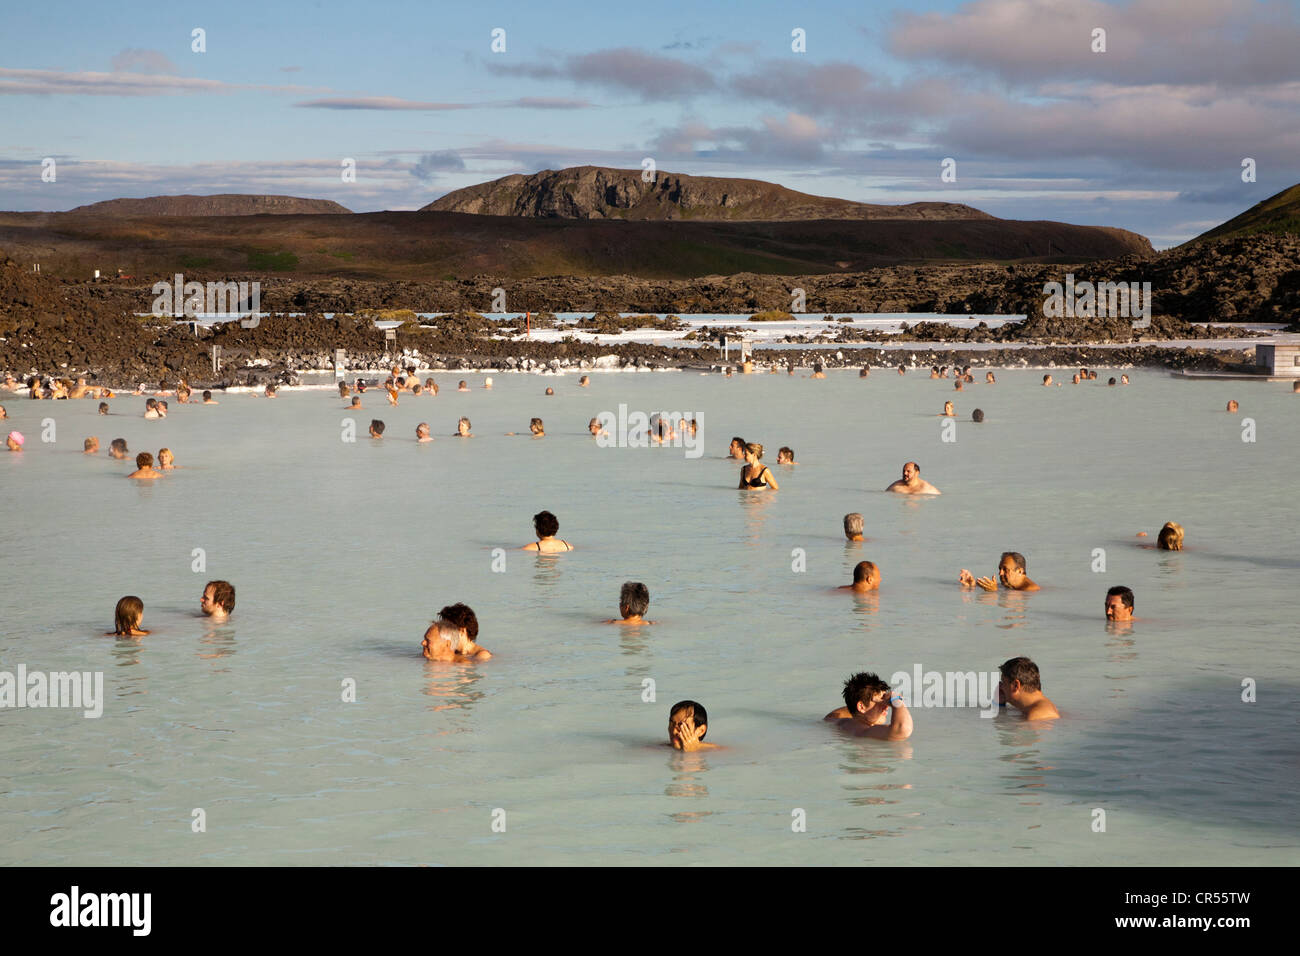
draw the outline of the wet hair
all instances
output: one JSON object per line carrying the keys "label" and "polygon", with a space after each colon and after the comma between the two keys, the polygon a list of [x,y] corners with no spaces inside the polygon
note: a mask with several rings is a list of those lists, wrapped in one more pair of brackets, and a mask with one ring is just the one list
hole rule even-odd
{"label": "wet hair", "polygon": [[354,395],[351,399],[351,406],[359,408],[361,407],[361,400],[360,395]]}
{"label": "wet hair", "polygon": [[855,566],[853,574],[853,583],[857,584],[868,581],[874,572],[878,570],[875,564],[869,561],[861,561]]}
{"label": "wet hair", "polygon": [[441,620],[449,623],[458,628],[466,631],[470,641],[475,641],[479,632],[478,621],[474,611],[463,603],[458,603],[442,608],[438,613]]}
{"label": "wet hair", "polygon": [[981,409],[977,408],[972,411],[972,420],[977,423],[982,423],[985,418],[985,412]]}
{"label": "wet hair", "polygon": [[1030,659],[1026,657],[1017,657],[1008,660],[1000,666],[1000,671],[1003,677],[1009,681],[1019,681],[1026,690],[1033,691],[1041,691],[1041,680],[1038,666]]}
{"label": "wet hair", "polygon": [[745,445],[745,450],[755,455],[756,459],[761,459],[763,454],[763,445],[755,442],[750,442]]}
{"label": "wet hair", "polygon": [[1122,598],[1122,603],[1131,611],[1135,605],[1135,600],[1133,592],[1130,588],[1118,585],[1110,588],[1107,592],[1107,598],[1114,596],[1118,596]]}
{"label": "wet hair", "polygon": [[1045,374],[1043,377],[1043,381],[1044,383],[1048,382],[1051,378],[1051,374]]}
{"label": "wet hair", "polygon": [[530,421],[530,429],[535,433],[544,431],[544,428],[542,419],[534,416]]}
{"label": "wet hair", "polygon": [[212,589],[212,602],[219,606],[228,614],[235,609],[235,587],[226,580],[209,581],[204,590]]}
{"label": "wet hair", "polygon": [[276,393],[276,386],[269,384],[264,388],[264,393],[267,395],[272,395]]}
{"label": "wet hair", "polygon": [[852,716],[857,714],[856,704],[860,702],[868,708],[872,705],[874,696],[881,691],[890,691],[890,685],[873,672],[860,672],[852,675],[844,681],[842,694],[845,705]]}
{"label": "wet hair", "polygon": [[468,386],[466,380],[461,380],[458,384],[458,388],[467,388]]}
{"label": "wet hair", "polygon": [[859,371],[859,377],[864,378],[869,376],[869,368],[865,366]]}
{"label": "wet hair", "polygon": [[460,423],[464,423],[467,428],[471,430],[472,426],[468,417],[462,417],[458,420],[457,427],[459,428]]}
{"label": "wet hair", "polygon": [[747,444],[744,439],[738,436],[734,436],[731,440],[731,445],[739,444],[743,450]]}
{"label": "wet hair", "polygon": [[112,440],[110,446],[111,450],[125,454],[129,453],[126,440],[122,438],[117,438]]}
{"label": "wet hair", "polygon": [[416,427],[416,434],[417,438],[421,435],[422,431],[426,431],[430,428],[427,422],[420,422]]}
{"label": "wet hair", "polygon": [[1026,559],[1022,553],[1011,551],[1001,553],[1000,562],[1009,558],[1016,569],[1023,573],[1026,569]]}
{"label": "wet hair", "polygon": [[594,425],[599,425],[599,421],[598,417],[593,417],[588,424],[589,429]]}
{"label": "wet hair", "polygon": [[87,451],[98,446],[98,440],[94,437],[89,437],[84,440],[83,449]]}
{"label": "wet hair", "polygon": [[1112,376],[1108,381],[1108,386],[1113,386],[1117,384],[1117,380]]}
{"label": "wet hair", "polygon": [[859,513],[849,513],[844,516],[843,522],[844,530],[847,536],[857,535],[859,536],[863,534],[863,516]]}
{"label": "wet hair", "polygon": [[115,610],[115,633],[121,635],[130,634],[131,630],[139,626],[144,607],[142,600],[138,596],[129,595],[121,598],[117,603]]}
{"label": "wet hair", "polygon": [[543,511],[536,514],[533,519],[534,527],[539,537],[552,537],[558,532],[559,524],[558,519],[550,511]]}
{"label": "wet hair", "polygon": [[696,727],[704,726],[705,730],[698,735],[700,740],[704,739],[707,733],[708,715],[703,705],[693,700],[684,700],[676,703],[670,709],[670,719],[683,711],[690,710]]}
{"label": "wet hair", "polygon": [[1175,522],[1167,522],[1158,533],[1157,542],[1157,547],[1161,550],[1179,551],[1183,549],[1184,531],[1183,527]]}
{"label": "wet hair", "polygon": [[824,370],[822,363],[814,363],[813,370],[814,374],[818,374],[823,372]]}
{"label": "wet hair", "polygon": [[[98,411],[102,414],[106,414],[109,410],[109,406],[107,402],[100,402],[98,407]],[[211,393],[205,393],[206,395]]]}
{"label": "wet hair", "polygon": [[148,467],[152,467],[154,460],[152,454],[148,452],[139,452],[135,458],[135,462],[137,469],[142,469]]}
{"label": "wet hair", "polygon": [[151,397],[146,400],[146,409],[157,408],[158,402],[156,399]]}
{"label": "wet hair", "polygon": [[382,435],[385,430],[385,423],[381,420],[376,419],[371,421],[370,428],[377,434]]}
{"label": "wet hair", "polygon": [[648,589],[644,583],[628,581],[622,585],[619,602],[620,612],[627,616],[643,616],[648,609],[649,597]]}
{"label": "wet hair", "polygon": [[794,455],[793,450],[787,446],[782,446],[778,451],[778,462],[784,457],[788,457],[790,461],[793,461]]}
{"label": "wet hair", "polygon": [[212,396],[212,392],[209,390],[203,390],[202,396],[205,401],[210,400]]}
{"label": "wet hair", "polygon": [[346,382],[338,382],[338,390],[340,397],[348,397],[350,393],[350,389]]}
{"label": "wet hair", "polygon": [[417,383],[412,387],[412,391],[414,395],[418,395],[422,394],[423,390],[423,386]]}

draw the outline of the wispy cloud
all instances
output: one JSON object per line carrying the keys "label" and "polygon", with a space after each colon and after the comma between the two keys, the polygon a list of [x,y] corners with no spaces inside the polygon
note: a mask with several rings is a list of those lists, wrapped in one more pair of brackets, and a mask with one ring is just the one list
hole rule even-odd
{"label": "wispy cloud", "polygon": [[48,70],[0,68],[0,95],[53,95],[150,96],[180,94],[223,93],[238,90],[257,90],[302,93],[308,88],[297,86],[270,86],[251,84],[233,84],[217,80],[161,74],[118,72],[109,73],[88,71],[74,72]]}
{"label": "wispy cloud", "polygon": [[562,59],[560,63],[499,64],[489,60],[489,67],[498,74],[521,76],[539,80],[560,79],[583,85],[591,85],[623,93],[633,93],[646,101],[684,99],[714,90],[718,84],[709,70],[676,58],[647,52],[634,48],[618,48],[570,56]]}
{"label": "wispy cloud", "polygon": [[129,48],[113,57],[111,64],[113,72],[178,75],[181,70],[161,51],[149,49]]}

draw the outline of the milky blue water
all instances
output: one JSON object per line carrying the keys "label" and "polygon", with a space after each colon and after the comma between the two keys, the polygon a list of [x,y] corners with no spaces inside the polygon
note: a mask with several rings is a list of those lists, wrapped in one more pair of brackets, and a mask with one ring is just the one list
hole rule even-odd
{"label": "milky blue water", "polygon": [[[1191,382],[1137,369],[1130,387],[1039,387],[1040,373],[1006,371],[961,393],[918,374],[831,372],[828,377],[597,373],[586,390],[572,376],[482,375],[437,374],[442,392],[389,407],[370,391],[356,416],[329,390],[223,395],[219,406],[172,406],[167,421],[143,421],[141,397],[117,397],[106,419],[90,403],[0,398],[28,442],[23,454],[0,453],[0,671],[102,671],[107,701],[98,720],[69,709],[0,709],[0,862],[33,864],[780,864],[1296,864],[1300,859],[1293,812],[1300,789],[1295,503],[1300,401],[1285,384]],[[1034,658],[1063,719],[1044,725],[966,707],[913,707],[915,734],[903,744],[844,738],[821,721],[850,672],[990,671],[1017,654]],[[585,432],[588,418],[618,408],[691,412],[702,423],[703,456],[678,448],[599,448]],[[470,666],[426,663],[419,638],[437,609],[458,600],[474,607],[493,660]],[[149,486],[126,480],[127,464],[80,453],[84,436],[126,437],[132,452],[171,447],[181,468]],[[967,593],[955,585],[960,568],[990,575],[1002,550],[1023,551],[1040,593]],[[713,751],[685,755],[663,746],[670,703],[686,697],[706,704]],[[722,458],[732,434],[765,444],[780,491],[737,492],[738,463]],[[636,632],[607,624],[624,580],[646,582],[655,626]],[[150,635],[134,642],[102,637],[122,594],[141,596]],[[547,508],[575,552],[541,557],[513,549],[533,539],[530,516]],[[230,579],[239,595],[231,623],[213,627],[197,613],[204,582]],[[1139,622],[1120,630],[1102,620],[1104,592],[1115,583],[1135,589]],[[921,501],[882,493],[909,458],[944,495]],[[869,600],[834,591],[864,557],[882,567],[882,589]],[[1171,554],[1138,547],[1168,519],[1186,527],[1188,550]],[[839,528],[846,511],[864,513],[868,541],[847,545]],[[937,416],[946,398],[957,403],[954,439]],[[546,438],[506,437],[542,416]],[[461,414],[471,418],[476,439],[448,438]],[[364,437],[372,416],[389,426],[381,443]],[[415,444],[414,425],[427,419],[437,441]],[[776,466],[778,446],[793,446],[798,465]],[[343,441],[349,416],[361,437]]]}

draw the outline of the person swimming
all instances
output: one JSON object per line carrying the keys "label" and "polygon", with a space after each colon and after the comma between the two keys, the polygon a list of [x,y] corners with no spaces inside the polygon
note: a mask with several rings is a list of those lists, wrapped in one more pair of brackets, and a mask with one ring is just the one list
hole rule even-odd
{"label": "person swimming", "polygon": [[730,441],[728,456],[733,459],[744,460],[746,443],[743,438],[737,436]]}
{"label": "person swimming", "polygon": [[[1049,373],[1043,376],[1042,386],[1047,387],[1053,385],[1053,378]],[[1076,385],[1077,383],[1077,377],[1076,379]]]}
{"label": "person swimming", "polygon": [[536,551],[540,553],[555,553],[575,550],[567,541],[555,537],[559,528],[558,519],[548,511],[542,511],[535,515],[533,519],[537,540],[522,547],[521,550]]}
{"label": "person swimming", "polygon": [[457,390],[466,392],[471,391],[466,380],[462,380],[458,383]]}
{"label": "person swimming", "polygon": [[146,408],[143,416],[145,419],[156,420],[162,416],[158,408],[158,403],[156,399],[152,398],[148,398],[146,402]]}
{"label": "person swimming", "polygon": [[813,367],[811,378],[816,379],[823,379],[826,377],[822,363],[815,363]]}
{"label": "person swimming", "polygon": [[264,397],[273,399],[277,397],[277,391],[274,385],[268,384],[264,390]]}
{"label": "person swimming", "polygon": [[1180,524],[1171,521],[1166,523],[1161,529],[1157,537],[1157,546],[1158,550],[1179,551],[1183,550],[1184,538],[1185,533],[1183,528]]}
{"label": "person swimming", "polygon": [[154,469],[154,460],[152,454],[148,452],[141,452],[135,457],[136,471],[126,476],[129,478],[145,480],[150,480],[162,477],[161,473]]}
{"label": "person swimming", "polygon": [[996,384],[995,376],[993,371],[987,371],[985,380],[986,384]]}
{"label": "person swimming", "polygon": [[381,420],[375,419],[370,423],[369,430],[369,436],[373,439],[382,439],[386,428],[385,423]]}
{"label": "person swimming", "polygon": [[1230,413],[1236,413],[1239,409],[1239,403],[1235,400],[1229,400],[1226,410]]}
{"label": "person swimming", "polygon": [[856,564],[853,573],[853,580],[851,584],[839,586],[839,589],[847,589],[859,593],[870,592],[878,590],[881,578],[881,574],[877,565],[870,561],[861,561]]}
{"label": "person swimming", "polygon": [[108,415],[110,411],[110,407],[107,402],[100,402],[98,408],[98,414],[104,416]]}
{"label": "person swimming", "polygon": [[99,447],[99,439],[95,436],[90,436],[84,440],[83,447],[83,454],[92,455],[97,454]]}
{"label": "person swimming", "polygon": [[887,682],[872,672],[858,672],[844,681],[843,692],[844,706],[836,708],[824,717],[823,721],[835,721],[838,727],[857,736],[890,741],[906,740],[914,731],[912,717],[901,695],[894,693]]}
{"label": "person swimming", "polygon": [[115,631],[106,632],[105,636],[134,637],[149,635],[151,631],[140,628],[144,606],[142,601],[138,596],[129,595],[123,597],[117,602],[114,615],[115,619]]}
{"label": "person swimming", "polygon": [[580,378],[578,382],[579,387],[589,387],[590,381],[589,376],[584,374]]}
{"label": "person swimming", "polygon": [[644,619],[644,614],[648,611],[649,595],[648,589],[645,584],[638,582],[626,582],[621,586],[619,601],[619,610],[621,617],[617,619],[610,619],[605,623],[632,626],[653,625],[655,622]]}
{"label": "person swimming", "polygon": [[777,464],[782,464],[791,465],[795,464],[793,451],[789,446],[784,446],[778,450]]}
{"label": "person swimming", "polygon": [[1003,552],[1000,558],[996,580],[990,577],[975,578],[968,569],[961,569],[959,576],[959,584],[965,588],[978,587],[987,591],[994,591],[998,589],[998,583],[1010,590],[1035,591],[1041,589],[1026,573],[1026,562],[1024,556],[1017,552]]}
{"label": "person swimming", "polygon": [[545,437],[543,420],[537,417],[533,417],[530,421],[530,431],[534,437]]}
{"label": "person swimming", "polygon": [[479,632],[479,624],[475,612],[465,604],[459,602],[452,605],[443,607],[438,613],[441,621],[449,623],[459,631],[460,642],[456,653],[463,658],[473,660],[487,660],[493,656],[491,652],[476,643]]}
{"label": "person swimming", "polygon": [[1133,591],[1126,586],[1116,585],[1107,591],[1104,607],[1105,614],[1107,621],[1125,622],[1132,621],[1135,603]]}
{"label": "person swimming", "polygon": [[843,525],[844,533],[848,541],[855,542],[860,542],[864,540],[864,520],[861,513],[849,513],[844,516],[843,521]]}
{"label": "person swimming", "polygon": [[215,405],[220,404],[212,396],[212,392],[209,390],[204,390],[202,394],[203,404],[208,405]]}
{"label": "person swimming", "polygon": [[230,582],[222,580],[215,580],[207,583],[201,595],[200,604],[201,613],[218,623],[226,621],[234,609],[236,597],[235,588]]}
{"label": "person swimming", "polygon": [[422,443],[430,442],[434,440],[431,436],[430,431],[430,425],[426,422],[420,422],[416,428],[416,438],[417,442]]}
{"label": "person swimming", "polygon": [[589,422],[588,428],[591,435],[597,438],[607,433],[601,425],[597,417],[593,417]]}
{"label": "person swimming", "polygon": [[769,468],[761,463],[763,448],[762,444],[752,442],[745,445],[745,458],[746,464],[742,467],[738,489],[752,489],[769,488],[773,490],[779,490],[779,486]]}
{"label": "person swimming", "polygon": [[112,440],[109,453],[110,457],[121,460],[126,459],[129,454],[126,440],[121,438],[117,438]]}
{"label": "person swimming", "polygon": [[14,452],[22,452],[25,441],[25,436],[20,432],[16,430],[11,430],[6,437],[6,446],[9,451]]}
{"label": "person swimming", "polygon": [[1053,702],[1042,693],[1039,669],[1033,661],[1026,657],[1015,657],[1003,663],[1000,668],[1001,678],[999,684],[998,699],[999,705],[1009,704],[1022,712],[1028,721],[1058,719],[1060,715]]}
{"label": "person swimming", "polygon": [[668,745],[678,750],[689,751],[716,749],[717,745],[703,741],[708,729],[708,716],[704,705],[692,700],[682,700],[671,706],[668,727]]}
{"label": "person swimming", "polygon": [[943,406],[943,410],[939,417],[955,417],[955,407],[952,401],[946,401]]}
{"label": "person swimming", "polygon": [[158,454],[158,464],[160,469],[165,470],[172,470],[176,468],[174,461],[174,456],[169,448],[161,448]]}
{"label": "person swimming", "polygon": [[902,471],[902,478],[891,483],[885,490],[894,493],[914,495],[938,495],[942,493],[927,481],[921,479],[919,465],[914,462],[905,462]]}
{"label": "person swimming", "polygon": [[985,412],[981,409],[977,408],[972,411],[972,421],[976,423],[982,423],[985,419]]}
{"label": "person swimming", "polygon": [[471,430],[471,421],[466,417],[461,417],[458,421],[457,426],[457,430],[454,437],[473,437]]}

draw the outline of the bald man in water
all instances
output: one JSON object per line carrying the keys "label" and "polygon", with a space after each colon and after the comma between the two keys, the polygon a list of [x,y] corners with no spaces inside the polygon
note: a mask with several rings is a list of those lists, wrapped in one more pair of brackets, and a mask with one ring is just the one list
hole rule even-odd
{"label": "bald man in water", "polygon": [[888,486],[886,491],[902,494],[917,495],[940,495],[940,491],[928,482],[920,478],[918,463],[908,461],[903,467],[901,479],[895,481]]}

